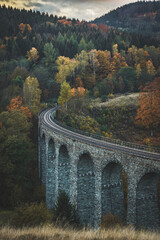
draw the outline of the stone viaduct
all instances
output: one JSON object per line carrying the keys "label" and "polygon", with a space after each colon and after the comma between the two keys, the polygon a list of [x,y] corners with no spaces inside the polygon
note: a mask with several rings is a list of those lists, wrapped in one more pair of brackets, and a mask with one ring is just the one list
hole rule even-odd
{"label": "stone viaduct", "polygon": [[[110,212],[121,217],[122,221],[127,221],[127,224],[133,224],[140,227],[153,228],[159,228],[160,224],[160,217],[158,204],[158,186],[160,174],[160,154],[148,152],[140,149],[122,146],[112,143],[107,142],[79,134],[66,129],[61,126],[51,118],[54,109],[43,110],[39,115],[39,173],[43,184],[46,184],[46,202],[49,209],[53,209],[59,190],[64,190],[69,194],[71,202],[76,205],[79,216],[82,224],[97,227],[99,226],[103,215],[110,213]],[[125,213],[123,184],[122,175],[122,170],[124,171],[127,178],[128,193],[127,198],[127,214]]]}

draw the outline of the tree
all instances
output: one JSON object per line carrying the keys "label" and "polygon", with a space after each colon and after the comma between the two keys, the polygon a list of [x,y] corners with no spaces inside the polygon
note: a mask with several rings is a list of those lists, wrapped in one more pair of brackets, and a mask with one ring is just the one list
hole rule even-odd
{"label": "tree", "polygon": [[62,106],[66,105],[66,110],[67,108],[67,104],[68,102],[71,98],[71,89],[69,83],[68,84],[65,80],[61,85],[60,95],[58,99],[58,104],[60,104]]}
{"label": "tree", "polygon": [[32,47],[33,48],[29,51],[27,51],[28,62],[29,61],[36,63],[39,57],[38,52],[36,48]]}
{"label": "tree", "polygon": [[78,50],[79,54],[82,50],[86,51],[87,49],[87,44],[84,38],[82,37],[81,41],[80,41],[78,46]]}
{"label": "tree", "polygon": [[55,205],[54,216],[54,220],[61,222],[59,223],[65,225],[66,223],[74,225],[78,225],[79,223],[79,219],[77,214],[76,211],[75,207],[71,204],[68,196],[65,191],[60,191]]}
{"label": "tree", "polygon": [[[135,90],[137,90],[137,75],[135,70],[133,69],[135,68],[129,67],[123,67],[123,69],[122,67],[118,73],[118,79],[119,77],[121,84],[123,80],[124,90],[123,88],[122,92],[131,91],[131,92]],[[120,90],[120,89],[119,86],[117,86],[119,89],[116,90]]]}
{"label": "tree", "polygon": [[156,72],[155,68],[151,60],[148,60],[146,64],[147,72],[149,75],[154,76],[155,76]]}
{"label": "tree", "polygon": [[139,106],[135,120],[137,125],[142,125],[147,128],[150,129],[151,133],[151,136],[153,136],[153,128],[157,127],[160,123],[160,110],[159,106],[160,102],[160,76],[153,81],[154,82],[148,83],[147,83],[145,87],[141,90],[139,97]]}
{"label": "tree", "polygon": [[58,69],[58,73],[56,75],[56,81],[60,83],[65,82],[67,77],[69,76],[71,77],[75,77],[75,70],[79,63],[76,59],[71,59],[67,57],[62,56],[58,57],[58,58],[56,62]]}
{"label": "tree", "polygon": [[25,83],[24,81],[23,92],[24,103],[28,106],[33,109],[34,108],[35,108],[39,107],[40,103],[41,94],[41,90],[39,88],[39,83],[37,79],[37,78],[32,77],[28,76],[30,77],[26,78]]}
{"label": "tree", "polygon": [[110,73],[112,69],[111,68],[111,55],[109,51],[99,51],[101,50],[97,51],[96,57],[98,61],[99,64],[98,65],[97,72],[96,70],[97,74],[97,79],[98,81],[102,81],[103,79],[107,78],[108,74]]}
{"label": "tree", "polygon": [[55,62],[57,55],[57,53],[52,43],[46,43],[44,46],[43,52],[44,54],[44,58],[46,66],[48,67],[53,66],[51,65]]}
{"label": "tree", "polygon": [[25,24],[21,23],[19,24],[19,28],[22,34],[26,31],[24,30],[27,29],[30,33],[32,30],[32,29],[30,25],[29,24]]}
{"label": "tree", "polygon": [[15,98],[10,101],[10,104],[11,105],[7,106],[7,108],[9,112],[13,110],[15,111],[19,111],[25,115],[26,116],[28,117],[26,118],[31,118],[31,112],[30,112],[28,107],[24,107],[22,104],[22,98],[19,96]]}
{"label": "tree", "polygon": [[71,90],[71,94],[73,97],[78,96],[80,97],[85,95],[85,88],[81,87],[79,87],[76,89],[77,88],[72,88]]}
{"label": "tree", "polygon": [[31,192],[33,185],[31,178],[29,174],[30,169],[29,165],[32,160],[36,158],[33,150],[33,146],[29,138],[29,133],[31,125],[27,120],[27,118],[21,111],[12,109],[8,112],[2,112],[0,115],[0,121],[2,125],[0,129],[0,184],[0,190],[3,194],[0,199],[0,203],[1,207],[12,207],[16,205],[22,201],[27,201]]}
{"label": "tree", "polygon": [[92,68],[93,68],[94,80],[96,80],[96,71],[99,66],[99,64],[98,60],[96,56],[97,52],[98,51],[94,49],[90,51],[89,54],[90,63]]}

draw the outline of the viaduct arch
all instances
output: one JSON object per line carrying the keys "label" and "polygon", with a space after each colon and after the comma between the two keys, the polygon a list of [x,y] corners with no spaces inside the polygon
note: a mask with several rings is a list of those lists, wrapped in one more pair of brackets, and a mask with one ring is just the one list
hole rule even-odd
{"label": "viaduct arch", "polygon": [[[115,215],[118,215],[124,222],[126,217],[127,224],[133,224],[139,227],[156,228],[160,228],[160,218],[158,200],[158,183],[160,179],[160,153],[154,153],[130,147],[122,146],[85,136],[66,129],[58,123],[52,117],[52,112],[57,109],[49,109],[42,111],[39,115],[39,176],[41,177],[42,183],[46,185],[46,202],[49,209],[53,208],[60,189],[65,190],[69,195],[72,203],[76,205],[79,216],[82,224],[96,227],[99,226],[102,219],[102,216],[111,212]],[[125,216],[124,197],[122,174],[122,170],[126,173],[128,192],[127,201],[127,216]]]}

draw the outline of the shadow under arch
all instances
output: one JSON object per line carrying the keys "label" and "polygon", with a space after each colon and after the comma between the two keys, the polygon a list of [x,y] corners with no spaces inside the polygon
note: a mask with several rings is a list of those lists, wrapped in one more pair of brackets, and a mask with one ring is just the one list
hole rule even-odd
{"label": "shadow under arch", "polygon": [[70,172],[71,166],[70,159],[66,145],[61,145],[59,150],[58,167],[58,191],[62,190],[66,192],[69,196],[70,194]]}
{"label": "shadow under arch", "polygon": [[49,141],[48,146],[48,166],[47,173],[48,171],[47,176],[47,184],[52,186],[53,187],[49,189],[50,193],[47,193],[51,195],[51,198],[47,201],[50,201],[46,204],[50,207],[48,208],[53,208],[55,204],[55,198],[56,182],[56,176],[55,171],[56,161],[55,163],[56,158],[55,147],[54,139],[52,137]]}
{"label": "shadow under arch", "polygon": [[136,197],[136,225],[138,228],[155,229],[159,228],[160,224],[159,212],[158,199],[158,190],[159,174],[154,172],[152,172],[144,175],[140,180],[137,186]]}
{"label": "shadow under arch", "polygon": [[46,182],[46,138],[44,133],[43,133],[41,138],[40,151],[40,177],[42,184],[45,184]]}
{"label": "shadow under arch", "polygon": [[[126,220],[127,204],[127,187],[128,189],[127,182],[127,178],[123,169],[120,163],[113,162],[109,162],[103,170],[102,172],[101,191],[101,205],[102,217],[107,214],[112,213],[112,214],[120,217],[123,222]],[[124,194],[124,188],[126,192]]]}
{"label": "shadow under arch", "polygon": [[88,153],[85,153],[80,156],[78,163],[77,170],[77,209],[81,224],[85,226],[93,226],[94,224],[95,201],[95,174],[94,165],[93,161]]}

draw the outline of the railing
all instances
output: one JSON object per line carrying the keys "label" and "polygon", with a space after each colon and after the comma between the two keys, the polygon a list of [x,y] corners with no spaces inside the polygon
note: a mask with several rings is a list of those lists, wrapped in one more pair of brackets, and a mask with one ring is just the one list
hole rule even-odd
{"label": "railing", "polygon": [[96,139],[100,140],[114,144],[120,145],[121,146],[128,147],[136,149],[138,149],[155,153],[160,153],[160,149],[159,148],[151,147],[143,145],[133,143],[116,139],[106,137],[99,135],[94,134],[87,132],[85,132],[81,130],[70,127],[66,125],[62,124],[56,120],[53,116],[53,112],[57,112],[55,111],[59,108],[57,107],[56,107],[51,114],[51,120],[57,124],[58,125],[66,129],[76,133],[90,137]]}

